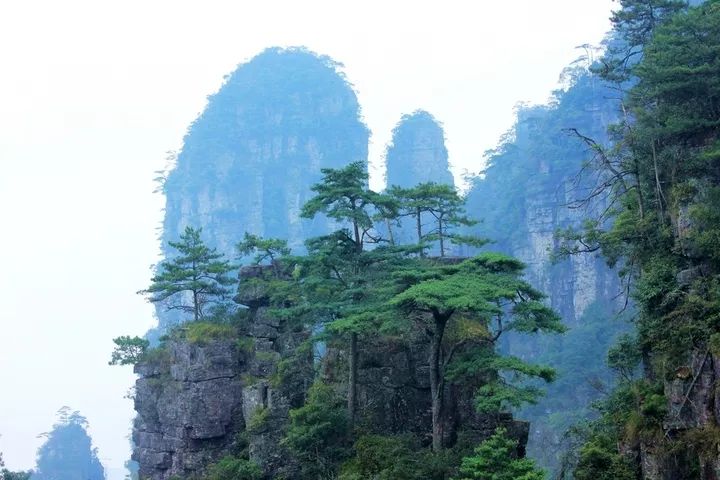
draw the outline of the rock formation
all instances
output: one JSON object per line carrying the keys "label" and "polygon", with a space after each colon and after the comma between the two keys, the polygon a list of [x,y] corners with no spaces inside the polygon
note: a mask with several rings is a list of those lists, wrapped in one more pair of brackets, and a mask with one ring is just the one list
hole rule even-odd
{"label": "rock formation", "polygon": [[[297,466],[280,442],[288,425],[290,409],[302,406],[315,371],[310,350],[299,348],[310,336],[302,327],[274,318],[267,306],[267,293],[252,280],[278,274],[273,266],[252,266],[241,269],[241,286],[237,301],[248,306],[246,327],[238,337],[195,342],[175,336],[147,360],[137,365],[135,371],[140,377],[136,383],[135,408],[138,414],[133,431],[134,450],[133,459],[139,462],[141,478],[151,480],[169,480],[175,477],[186,479],[201,477],[208,467],[226,455],[236,455],[245,448],[250,460],[260,466],[266,479],[283,478],[290,480],[298,478]],[[420,337],[416,341],[372,343],[361,349],[359,357],[359,415],[368,427],[385,434],[410,433],[430,436],[431,427],[426,338]],[[462,392],[449,385],[446,430],[450,443],[462,432],[468,439],[478,442],[488,438],[500,425],[519,441],[519,454],[523,456],[528,434],[528,423],[514,420],[511,414],[483,415],[475,413],[471,392]],[[330,348],[322,361],[321,372],[342,382],[345,376],[343,357],[345,352]]]}
{"label": "rock formation", "polygon": [[[134,450],[133,459],[139,463],[141,479],[166,480],[174,477],[187,478],[202,474],[207,467],[221,458],[247,448],[249,456],[272,479],[281,474],[291,479],[295,467],[280,444],[290,408],[302,405],[305,392],[313,378],[312,359],[309,354],[302,357],[296,353],[297,347],[308,338],[309,333],[291,328],[267,313],[266,298],[263,293],[249,287],[241,291],[238,300],[249,306],[247,313],[247,327],[237,338],[219,339],[197,342],[175,337],[171,339],[149,359],[137,365],[135,371],[140,377],[136,383],[135,409],[137,413],[133,432]],[[246,267],[241,272],[241,279],[251,286],[253,278],[270,274],[271,267]],[[293,362],[291,372],[280,382],[278,368],[280,359]]]}
{"label": "rock formation", "polygon": [[441,124],[429,113],[423,110],[418,110],[410,114],[404,115],[394,129],[391,144],[387,147],[386,158],[386,182],[387,186],[397,185],[403,187],[411,187],[424,182],[432,182],[454,185],[453,177],[449,169],[448,154],[445,144],[445,136]]}

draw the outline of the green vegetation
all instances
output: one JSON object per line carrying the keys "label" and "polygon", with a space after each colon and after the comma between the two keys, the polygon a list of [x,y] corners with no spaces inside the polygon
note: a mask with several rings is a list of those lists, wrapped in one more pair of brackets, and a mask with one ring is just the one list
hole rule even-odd
{"label": "green vegetation", "polygon": [[336,393],[331,386],[324,384],[320,381],[316,381],[308,392],[306,402],[304,406],[291,411],[290,418],[290,426],[283,443],[301,463],[303,479],[321,478],[329,478],[337,468],[338,464],[348,456],[350,444],[350,435],[347,411],[343,407],[343,400]]}
{"label": "green vegetation", "polygon": [[149,341],[143,338],[138,337],[121,336],[112,340],[116,345],[109,362],[110,365],[134,365],[143,359],[146,354],[149,347]]}
{"label": "green vegetation", "polygon": [[261,264],[265,262],[272,264],[279,258],[289,255],[291,252],[287,245],[287,241],[278,239],[265,239],[255,235],[250,234],[246,232],[243,241],[236,245],[238,252],[243,256],[255,255],[253,260],[255,264]]}
{"label": "green vegetation", "polygon": [[[230,281],[224,277],[231,267],[221,256],[202,244],[199,230],[188,228],[179,241],[170,243],[184,255],[161,265],[163,272],[155,277],[148,292],[156,292],[155,301],[188,292],[199,299],[184,307],[195,313],[194,320],[173,328],[166,338],[198,344],[230,338],[258,362],[273,364],[267,378],[271,386],[280,390],[290,400],[290,423],[282,443],[298,463],[304,479],[331,478],[341,473],[347,479],[377,474],[381,478],[427,478],[443,480],[458,472],[461,457],[471,449],[457,440],[463,433],[443,430],[450,415],[446,393],[456,388],[475,396],[475,409],[489,416],[537,399],[542,390],[526,381],[536,378],[549,383],[556,376],[553,369],[499,353],[496,343],[507,332],[558,333],[564,330],[556,313],[544,304],[544,296],[522,279],[524,264],[509,256],[487,252],[472,258],[445,258],[450,244],[480,246],[485,241],[459,234],[459,227],[475,224],[464,212],[464,199],[451,187],[429,183],[380,195],[370,190],[365,163],[353,163],[341,169],[322,169],[323,181],[311,187],[316,194],[302,209],[303,217],[327,216],[339,223],[339,230],[307,241],[307,256],[292,257],[284,241],[248,235],[236,246],[241,256],[253,256],[258,268],[248,269],[249,276],[239,286],[235,301],[249,307],[242,312],[210,317],[203,313],[208,303],[224,301]],[[358,353],[360,349],[384,341],[429,343],[429,386],[427,401],[432,407],[432,423],[424,434],[433,439],[429,449],[419,433],[395,437],[382,436],[358,408]],[[324,364],[325,373],[311,371],[312,340],[282,357],[275,351],[257,351],[243,321],[260,312],[284,322],[285,328],[316,332],[315,339],[341,353],[334,365]],[[417,211],[434,219],[431,230],[418,232],[418,242],[410,245],[395,244],[388,226]],[[121,364],[142,362],[166,347],[151,349],[139,338],[120,337],[112,361]],[[254,470],[243,457],[232,457],[215,465],[215,475],[251,475]],[[272,412],[264,406],[245,421],[248,433],[262,435]],[[242,380],[246,386],[258,384],[260,379],[245,373]],[[401,457],[391,464],[386,447]],[[438,246],[439,257],[427,255]],[[306,382],[316,374],[309,391]]]}
{"label": "green vegetation", "polygon": [[208,473],[203,480],[260,480],[262,477],[262,471],[256,464],[249,460],[245,459],[228,456],[223,458],[208,469]]}
{"label": "green vegetation", "polygon": [[[570,229],[561,232],[561,255],[600,250],[611,265],[618,265],[626,288],[636,306],[636,336],[622,336],[608,354],[608,363],[617,374],[617,386],[599,406],[601,417],[584,430],[574,478],[634,478],[644,466],[633,461],[641,449],[651,449],[667,474],[677,478],[697,478],[698,464],[708,450],[717,448],[718,436],[704,434],[712,424],[678,428],[684,414],[698,415],[688,398],[693,395],[694,379],[704,366],[720,327],[720,274],[716,246],[720,224],[716,189],[720,179],[716,165],[720,150],[720,121],[717,115],[720,95],[720,2],[711,0],[690,8],[685,2],[668,0],[624,0],[620,11],[613,16],[616,44],[597,67],[600,76],[627,91],[623,100],[625,114],[611,129],[613,143],[608,149],[576,131],[577,137],[592,148],[594,156],[588,168],[603,180],[590,197],[605,196],[611,203],[604,216],[588,219],[582,232]],[[684,401],[671,412],[664,384],[675,381],[682,385]]]}
{"label": "green vegetation", "polygon": [[29,480],[31,476],[32,472],[13,472],[5,468],[5,464],[3,459],[2,452],[0,452],[0,480]]}
{"label": "green vegetation", "polygon": [[474,451],[474,455],[463,458],[460,468],[460,480],[542,480],[546,478],[544,472],[536,468],[532,460],[524,458],[517,458],[517,441],[507,438],[505,430],[498,429],[491,437],[481,443]]}
{"label": "green vegetation", "polygon": [[231,339],[236,337],[237,333],[237,329],[231,325],[198,321],[200,322],[189,322],[178,328],[183,337],[191,344],[205,344],[213,340],[224,339]]}
{"label": "green vegetation", "polygon": [[[516,331],[525,333],[548,332],[560,332],[564,330],[556,313],[542,303],[543,295],[520,278],[524,267],[521,262],[501,254],[485,253],[454,266],[433,269],[428,278],[420,281],[396,296],[391,302],[405,313],[400,319],[409,319],[404,328],[425,330],[430,337],[429,367],[432,407],[432,445],[435,452],[443,448],[443,412],[445,385],[449,374],[456,381],[462,378],[484,378],[485,382],[477,391],[477,407],[483,411],[499,411],[508,406],[520,406],[523,402],[533,402],[539,393],[534,387],[518,386],[507,381],[501,372],[512,372],[515,376],[538,377],[551,382],[554,378],[554,371],[546,367],[531,365],[517,358],[499,356],[494,346],[505,332]],[[455,335],[447,346],[446,331],[455,328]],[[419,276],[427,273],[418,271]]]}
{"label": "green vegetation", "polygon": [[193,320],[197,321],[206,317],[208,306],[222,304],[231,291],[228,287],[235,284],[237,280],[227,275],[235,269],[223,256],[205,245],[200,237],[202,230],[188,226],[177,242],[169,242],[170,246],[179,252],[176,256],[161,263],[156,274],[152,279],[152,283],[147,289],[137,292],[147,296],[148,301],[154,303],[163,303],[166,309],[192,313]]}

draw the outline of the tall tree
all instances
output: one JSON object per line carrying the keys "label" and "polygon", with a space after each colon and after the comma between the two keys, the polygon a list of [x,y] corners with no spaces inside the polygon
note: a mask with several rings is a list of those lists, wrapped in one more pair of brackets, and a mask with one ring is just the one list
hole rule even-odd
{"label": "tall tree", "polygon": [[[168,310],[178,310],[192,313],[193,320],[197,321],[205,317],[207,307],[225,301],[227,296],[232,291],[229,287],[238,282],[228,274],[235,269],[216,249],[207,247],[201,239],[202,230],[188,226],[177,242],[169,242],[170,246],[178,251],[178,255],[159,264],[159,272],[152,279],[152,284],[147,289],[137,292],[146,296],[150,303],[164,303]],[[188,294],[191,301],[185,300]]]}
{"label": "tall tree", "polygon": [[[373,219],[380,211],[387,218],[393,210],[395,202],[388,196],[371,191],[368,186],[368,174],[364,162],[354,162],[341,169],[322,169],[323,177],[322,181],[311,188],[317,194],[303,206],[302,213],[303,217],[312,218],[321,213],[348,226],[350,230],[343,228],[330,235],[313,240],[308,243],[313,261],[325,272],[320,275],[344,291],[342,297],[335,296],[332,302],[338,307],[347,306],[360,303],[358,295],[362,296],[362,285],[366,283],[363,277],[370,262],[366,262],[365,247],[372,244],[376,245],[386,241],[375,227]],[[350,423],[354,422],[357,400],[357,377],[358,337],[360,330],[358,322],[349,322],[336,330],[349,336],[348,411]],[[338,315],[337,308],[333,314]]]}
{"label": "tall tree", "polygon": [[[399,327],[418,329],[425,332],[430,339],[429,367],[432,413],[432,449],[439,452],[443,447],[443,420],[445,413],[444,393],[449,373],[452,367],[459,374],[476,376],[485,383],[478,391],[478,407],[487,410],[497,410],[508,404],[515,405],[519,402],[533,400],[538,392],[532,388],[510,384],[497,372],[508,371],[521,375],[552,380],[555,374],[552,369],[528,364],[517,358],[499,356],[495,351],[495,344],[505,332],[514,331],[529,333],[542,332],[561,333],[564,329],[557,314],[542,303],[543,295],[521,278],[524,265],[518,260],[499,254],[486,253],[456,265],[439,265],[430,269],[418,270],[418,281],[395,297],[391,302],[405,314],[401,317]],[[447,339],[446,333],[452,326],[459,334]],[[459,366],[457,359],[470,352]],[[406,272],[407,279],[413,272]]]}
{"label": "tall tree", "polygon": [[[422,248],[420,256],[424,256],[424,251],[428,246],[430,242],[438,241],[440,256],[443,257],[447,254],[448,242],[452,241],[457,244],[470,244],[474,246],[481,246],[486,242],[480,239],[461,235],[456,231],[458,227],[474,225],[478,222],[470,218],[465,213],[465,201],[451,185],[426,182],[410,188],[391,187],[388,191],[389,195],[396,200],[400,216],[412,218],[415,225],[416,236],[418,246]],[[428,220],[431,224],[427,230],[426,228]]]}

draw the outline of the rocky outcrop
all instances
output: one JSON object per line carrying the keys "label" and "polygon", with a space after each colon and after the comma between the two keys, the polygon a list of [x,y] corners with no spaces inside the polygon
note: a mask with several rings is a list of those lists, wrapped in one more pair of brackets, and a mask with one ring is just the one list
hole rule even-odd
{"label": "rocky outcrop", "polygon": [[[426,443],[431,443],[431,409],[429,375],[429,345],[427,339],[420,337],[411,342],[401,341],[385,341],[366,345],[359,351],[358,393],[359,405],[364,421],[376,430],[387,434],[412,433],[424,439]],[[490,415],[478,413],[474,405],[473,389],[469,386],[463,390],[451,384],[447,386],[444,397],[446,401],[446,414],[443,420],[446,445],[453,445],[461,434],[474,445],[491,436],[499,426],[505,428],[509,436],[519,441],[519,455],[523,456],[529,433],[529,423],[521,421],[515,421],[511,413],[501,413]]]}
{"label": "rocky outcrop", "polygon": [[[135,409],[137,413],[133,433],[134,449],[133,458],[140,464],[140,477],[152,480],[167,480],[174,477],[186,479],[201,475],[208,466],[227,455],[237,455],[246,449],[249,459],[259,465],[269,478],[293,478],[295,467],[288,454],[279,444],[287,424],[289,408],[301,406],[313,373],[310,354],[296,354],[297,347],[308,338],[308,333],[288,327],[267,312],[262,291],[249,289],[241,292],[241,299],[250,304],[246,333],[229,339],[210,339],[197,343],[182,339],[177,333],[149,358],[136,366]],[[271,267],[251,267],[241,271],[241,280],[249,280],[261,275],[274,274]],[[281,358],[292,364],[290,372],[281,376],[277,366]]]}
{"label": "rocky outcrop", "polygon": [[[309,188],[321,179],[321,168],[337,168],[354,161],[366,161],[369,132],[361,120],[356,95],[334,61],[301,48],[272,48],[261,53],[229,75],[218,92],[209,97],[207,107],[190,127],[174,165],[167,175],[162,188],[166,198],[165,216],[162,227],[162,242],[165,256],[172,255],[166,242],[176,240],[187,225],[203,228],[203,241],[233,259],[237,256],[234,247],[246,232],[266,237],[285,239],[297,254],[302,251],[305,239],[326,233],[331,229],[327,220],[319,217],[312,220],[300,219],[301,206],[313,195]],[[160,331],[184,319],[159,309]]]}
{"label": "rocky outcrop", "polygon": [[[443,127],[431,114],[423,110],[418,110],[410,114],[404,115],[393,130],[392,140],[386,151],[386,184],[388,188],[395,186],[406,188],[413,187],[421,183],[432,182],[454,186],[454,180],[449,168],[448,155]],[[413,244],[417,242],[416,228],[414,222],[405,217],[393,229],[393,241],[402,244]],[[422,225],[434,225],[434,219],[427,211],[422,217]],[[433,254],[439,254],[439,246],[429,250]],[[457,254],[459,250],[454,245],[451,249],[453,254]]]}
{"label": "rocky outcrop", "polygon": [[[290,409],[302,406],[308,389],[315,376],[312,349],[299,347],[309,340],[310,333],[300,326],[278,319],[268,307],[268,294],[262,281],[286,273],[273,266],[246,266],[240,271],[241,285],[235,301],[247,306],[247,324],[232,338],[218,338],[192,342],[182,338],[182,330],[176,330],[162,348],[153,351],[135,370],[140,377],[136,383],[135,408],[137,412],[133,433],[135,447],[133,459],[139,462],[141,479],[160,480],[200,478],[209,465],[228,455],[244,455],[261,467],[266,479],[299,479],[297,465],[281,443],[288,425]],[[359,354],[358,412],[364,427],[383,434],[412,433],[428,441],[431,429],[427,339],[421,337],[411,341],[366,342]],[[476,413],[471,392],[449,385],[446,394],[447,414],[444,419],[447,444],[452,445],[461,433],[471,442],[477,443],[487,438],[501,425],[519,442],[519,455],[523,455],[528,436],[528,423],[513,420],[512,414],[483,415]],[[326,380],[342,386],[346,375],[345,351],[330,347],[323,358],[321,368]]]}
{"label": "rocky outcrop", "polygon": [[140,376],[135,386],[135,408],[137,412],[133,433],[134,449],[133,458],[140,466],[139,477],[157,480],[166,480],[175,476],[187,478],[237,447],[237,435],[245,430],[242,399],[243,385],[242,372],[248,360],[234,341],[214,341],[206,346],[171,340],[157,358],[137,365],[135,371]]}

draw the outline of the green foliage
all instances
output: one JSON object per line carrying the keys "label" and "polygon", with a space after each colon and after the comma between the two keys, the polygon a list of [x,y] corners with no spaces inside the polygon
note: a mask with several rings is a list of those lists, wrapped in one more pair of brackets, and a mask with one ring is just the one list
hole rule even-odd
{"label": "green foliage", "polygon": [[[460,196],[452,185],[428,182],[409,188],[403,188],[393,185],[389,190],[389,195],[394,198],[399,208],[399,217],[411,217],[416,229],[416,242],[424,250],[433,241],[439,242],[439,252],[442,258],[445,254],[450,242],[460,245],[471,245],[478,248],[488,242],[476,237],[459,234],[459,227],[470,227],[478,222],[466,216],[465,207],[465,199]],[[433,228],[424,232],[422,228],[428,215],[432,220]]]}
{"label": "green foliage", "polygon": [[624,334],[618,339],[613,347],[609,349],[607,356],[607,360],[609,367],[622,376],[626,380],[631,380],[636,372],[641,360],[641,352],[636,338],[628,334]]}
{"label": "green foliage", "polygon": [[[148,289],[137,292],[147,296],[148,301],[154,303],[163,303],[168,310],[178,310],[184,312],[191,312],[195,321],[202,319],[206,316],[206,306],[222,303],[231,291],[228,287],[236,283],[235,279],[227,274],[235,269],[229,262],[223,259],[223,255],[216,252],[216,249],[207,247],[200,237],[202,229],[194,229],[188,225],[178,242],[169,242],[169,245],[177,251],[178,255],[161,263]],[[184,296],[190,296],[189,304]]]}
{"label": "green foliage", "polygon": [[270,409],[266,407],[260,407],[255,410],[252,414],[248,420],[247,425],[247,430],[252,433],[259,433],[263,431],[269,418],[270,414]]}
{"label": "green foliage", "polygon": [[574,472],[574,480],[633,480],[637,479],[635,470],[630,459],[624,457],[617,452],[617,447],[605,436],[600,436],[584,445],[580,451],[579,460]]}
{"label": "green foliage", "polygon": [[280,239],[265,239],[255,235],[246,232],[243,241],[237,244],[236,248],[239,254],[243,256],[255,255],[253,260],[255,264],[261,264],[264,262],[271,264],[277,259],[289,255],[291,252],[287,245],[287,241]]}
{"label": "green foliage", "polygon": [[456,471],[459,460],[455,452],[448,450],[439,453],[435,453],[420,445],[417,439],[409,435],[398,436],[364,435],[357,440],[353,447],[355,455],[343,464],[339,480],[445,480]]}
{"label": "green foliage", "polygon": [[2,452],[0,452],[0,480],[29,480],[32,474],[32,471],[24,472],[13,472],[3,467],[5,467],[2,455]]}
{"label": "green foliage", "polygon": [[368,187],[368,176],[366,164],[362,162],[354,162],[341,169],[322,169],[323,181],[312,186],[312,190],[316,195],[305,204],[302,209],[302,216],[306,218],[312,218],[321,213],[336,221],[349,223],[353,231],[348,236],[353,243],[357,252],[362,251],[364,243],[377,243],[379,240],[374,230],[373,213],[379,207],[391,208],[394,202],[388,196],[371,191]]}
{"label": "green foliage", "polygon": [[305,405],[299,408],[290,411],[290,425],[282,444],[288,448],[301,465],[303,479],[327,478],[337,470],[337,466],[348,456],[350,441],[348,426],[348,417],[342,401],[331,387],[317,380],[309,389]]}
{"label": "green foliage", "polygon": [[24,471],[17,472],[13,472],[3,468],[0,472],[0,480],[30,480],[33,474],[33,471],[22,472]]}
{"label": "green foliage", "polygon": [[246,459],[230,456],[226,456],[214,464],[209,467],[204,480],[260,480],[262,477],[262,471],[258,465],[251,461]]}
{"label": "green foliage", "polygon": [[[517,358],[503,357],[494,352],[495,344],[503,334],[512,331],[526,333],[559,333],[564,331],[559,316],[542,302],[544,296],[521,278],[524,265],[516,259],[499,253],[484,253],[455,265],[440,265],[431,271],[415,272],[419,280],[395,296],[390,303],[406,314],[406,328],[428,332],[431,342],[429,364],[430,381],[433,403],[433,451],[440,451],[441,441],[437,426],[443,414],[443,390],[448,377],[456,382],[461,379],[468,380],[468,384],[479,384],[477,391],[477,405],[480,410],[492,411],[534,400],[540,392],[536,387],[513,385],[513,381],[526,377],[537,377],[549,382],[554,379],[553,369],[528,364]],[[510,376],[500,374],[512,372]]]}
{"label": "green foliage", "polygon": [[209,322],[198,321],[196,322],[190,322],[181,326],[179,330],[183,338],[192,344],[206,344],[214,340],[231,339],[237,337],[237,331],[234,327],[230,325],[213,323]]}
{"label": "green foliage", "polygon": [[255,345],[255,341],[254,337],[247,336],[243,336],[238,338],[237,343],[238,347],[241,351],[249,353],[253,351]]}
{"label": "green foliage", "polygon": [[536,468],[532,460],[524,458],[517,458],[517,441],[507,438],[505,429],[498,429],[492,436],[480,444],[474,451],[474,455],[463,458],[460,468],[460,475],[459,480],[545,480],[545,473],[541,470]]}
{"label": "green foliage", "polygon": [[143,338],[137,337],[121,336],[114,339],[115,347],[108,365],[134,365],[139,362],[142,361],[149,347],[149,341]]}

